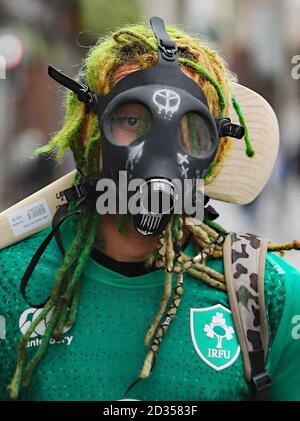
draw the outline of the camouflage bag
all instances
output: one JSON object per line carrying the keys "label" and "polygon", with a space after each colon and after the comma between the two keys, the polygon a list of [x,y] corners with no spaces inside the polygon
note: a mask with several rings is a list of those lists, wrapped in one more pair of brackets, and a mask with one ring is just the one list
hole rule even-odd
{"label": "camouflage bag", "polygon": [[228,295],[236,332],[240,345],[243,357],[244,365],[245,378],[253,386],[254,396],[254,400],[267,400],[269,390],[271,386],[271,378],[265,369],[265,363],[268,351],[269,333],[265,304],[264,293],[264,283],[265,261],[269,240],[258,237],[252,234],[244,233],[231,233],[226,236],[223,248],[224,271]]}

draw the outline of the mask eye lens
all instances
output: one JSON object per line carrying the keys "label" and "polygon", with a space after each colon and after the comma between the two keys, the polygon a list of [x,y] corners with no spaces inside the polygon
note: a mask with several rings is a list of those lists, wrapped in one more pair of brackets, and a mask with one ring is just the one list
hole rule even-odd
{"label": "mask eye lens", "polygon": [[142,137],[149,132],[151,125],[151,117],[150,113],[147,108],[143,105],[138,103],[126,103],[128,104],[123,104],[116,108],[114,112],[111,120],[111,124],[110,128],[113,139],[117,144],[122,145],[129,145],[139,138]]}
{"label": "mask eye lens", "polygon": [[180,133],[180,143],[182,147],[187,153],[191,155],[195,155],[199,156],[208,154],[212,149],[213,144],[210,131],[206,121],[198,114],[194,112],[190,112],[185,114],[181,117],[180,124],[179,135]]}

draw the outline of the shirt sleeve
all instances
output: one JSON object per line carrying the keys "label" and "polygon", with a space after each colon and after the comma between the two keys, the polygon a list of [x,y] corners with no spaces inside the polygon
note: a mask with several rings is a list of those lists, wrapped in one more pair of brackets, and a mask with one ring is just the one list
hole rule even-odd
{"label": "shirt sleeve", "polygon": [[298,271],[278,257],[274,256],[275,261],[283,271],[286,289],[284,306],[280,323],[269,355],[268,364],[268,369],[272,379],[272,385],[269,397],[270,400],[277,400],[300,401],[300,274]]}

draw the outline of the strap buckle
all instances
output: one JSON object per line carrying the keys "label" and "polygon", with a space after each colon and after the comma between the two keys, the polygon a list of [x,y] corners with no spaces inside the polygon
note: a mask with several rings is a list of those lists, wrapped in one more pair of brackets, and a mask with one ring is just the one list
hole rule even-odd
{"label": "strap buckle", "polygon": [[97,95],[91,91],[90,91],[89,87],[81,83],[74,80],[52,66],[48,65],[48,72],[49,76],[62,85],[76,93],[78,97],[78,99],[86,104],[88,111],[96,107],[97,101]]}
{"label": "strap buckle", "polygon": [[269,390],[270,389],[272,384],[271,377],[266,371],[264,371],[252,377],[252,381],[255,389],[255,393],[256,395]]}
{"label": "strap buckle", "polygon": [[65,198],[68,203],[70,203],[76,200],[83,198],[86,194],[85,190],[82,183],[80,183],[76,185],[69,188],[58,193],[58,198]]}
{"label": "strap buckle", "polygon": [[155,36],[157,40],[158,49],[160,54],[161,52],[161,57],[167,61],[175,61],[178,52],[178,48],[175,42],[170,39],[168,34],[165,28],[164,21],[160,18],[155,16],[150,19],[151,26]]}
{"label": "strap buckle", "polygon": [[77,184],[69,188],[58,193],[57,198],[65,198],[68,203],[87,197],[94,196],[96,195],[96,185],[100,178],[98,177],[86,176],[81,177],[81,181]]}
{"label": "strap buckle", "polygon": [[178,52],[178,48],[174,42],[170,40],[165,40],[159,39],[158,42],[158,48],[161,50],[163,58],[168,61],[174,61]]}
{"label": "strap buckle", "polygon": [[220,137],[229,136],[235,138],[240,139],[244,136],[245,132],[245,128],[243,126],[236,124],[232,123],[230,119],[230,118],[225,117],[227,118],[215,118],[215,122],[216,122],[219,134]]}

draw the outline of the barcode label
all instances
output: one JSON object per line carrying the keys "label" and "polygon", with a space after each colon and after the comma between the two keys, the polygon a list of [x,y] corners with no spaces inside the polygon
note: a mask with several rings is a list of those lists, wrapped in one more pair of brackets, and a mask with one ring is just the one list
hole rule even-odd
{"label": "barcode label", "polygon": [[38,216],[46,214],[47,212],[43,204],[41,204],[32,209],[27,213],[29,220],[32,220],[34,218],[38,217]]}
{"label": "barcode label", "polygon": [[49,208],[45,199],[42,199],[11,213],[7,216],[13,233],[15,236],[19,236],[23,234],[28,232],[33,231],[37,228],[43,225],[50,225],[52,218]]}

